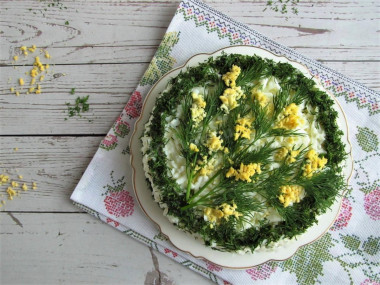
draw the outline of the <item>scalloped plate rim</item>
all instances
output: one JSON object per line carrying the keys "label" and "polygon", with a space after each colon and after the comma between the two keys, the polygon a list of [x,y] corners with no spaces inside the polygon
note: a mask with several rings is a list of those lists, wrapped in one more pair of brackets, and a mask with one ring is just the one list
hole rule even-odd
{"label": "scalloped plate rim", "polygon": [[[347,180],[347,186],[353,170],[353,162],[351,148],[348,131],[348,124],[343,110],[336,98],[327,90],[322,85],[318,80],[314,78],[308,68],[304,65],[298,62],[289,59],[285,56],[277,55],[265,49],[251,46],[240,46],[234,46],[226,47],[210,53],[199,53],[191,57],[182,65],[169,71],[164,75],[152,86],[145,99],[142,107],[141,114],[135,124],[134,130],[131,136],[130,144],[133,188],[140,207],[147,216],[159,229],[161,233],[167,237],[174,247],[195,257],[209,261],[219,266],[232,269],[244,269],[259,265],[268,261],[283,261],[293,256],[301,247],[314,242],[325,234],[333,224],[339,213],[343,197],[337,198],[329,210],[324,214],[318,216],[318,220],[324,225],[316,224],[311,227],[304,233],[291,240],[284,245],[261,252],[246,253],[242,255],[237,253],[216,251],[204,245],[198,241],[192,236],[180,230],[175,226],[163,215],[163,211],[152,198],[151,191],[147,185],[145,179],[145,174],[142,165],[142,160],[140,137],[144,130],[144,126],[154,105],[156,99],[166,86],[169,80],[183,70],[190,66],[194,66],[202,62],[211,56],[215,57],[225,52],[252,55],[256,54],[264,58],[272,59],[277,62],[286,62],[297,68],[306,76],[312,77],[316,83],[318,87],[327,93],[334,99],[339,115],[338,122],[346,135],[342,137],[346,145],[346,149],[349,154],[347,158],[344,174]],[[311,234],[310,231],[317,231],[317,234]],[[328,217],[328,223],[323,219]]]}

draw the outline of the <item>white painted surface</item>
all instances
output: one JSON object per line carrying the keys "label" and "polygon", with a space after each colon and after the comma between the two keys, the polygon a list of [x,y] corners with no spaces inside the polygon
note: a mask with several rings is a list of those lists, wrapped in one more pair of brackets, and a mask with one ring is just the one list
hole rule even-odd
{"label": "white painted surface", "polygon": [[[157,252],[152,252],[145,246],[80,211],[70,203],[69,197],[95,152],[100,141],[121,111],[146,68],[170,21],[179,1],[107,1],[60,1],[60,6],[48,7],[53,1],[10,1],[0,0],[0,170],[9,172],[12,178],[22,173],[24,182],[37,182],[38,189],[20,193],[20,197],[6,203],[0,210],[0,284],[33,283],[37,284],[72,283],[86,283],[143,284],[147,277],[158,276],[154,271],[159,267],[162,283],[193,284],[208,284],[209,281]],[[212,6],[279,42],[317,60],[375,90],[380,91],[380,67],[379,4],[375,1],[301,1],[298,16],[290,14],[286,17],[270,11],[263,12],[266,1],[216,1],[205,1]],[[32,57],[20,58],[15,69],[11,60],[19,46],[33,44],[46,47],[52,57],[52,66],[42,85],[43,93],[39,95],[23,95],[17,97],[8,91],[12,84],[15,88],[17,78],[30,68]],[[86,119],[67,118],[65,102],[73,102],[76,96],[90,95],[90,112]],[[5,199],[4,187],[0,185],[0,200]],[[69,94],[71,88],[76,88],[75,97]]]}

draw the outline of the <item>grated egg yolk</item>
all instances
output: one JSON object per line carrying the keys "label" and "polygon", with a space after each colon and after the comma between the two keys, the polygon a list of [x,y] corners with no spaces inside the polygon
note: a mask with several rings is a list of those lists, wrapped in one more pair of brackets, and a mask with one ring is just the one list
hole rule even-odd
{"label": "grated egg yolk", "polygon": [[238,66],[234,65],[233,64],[231,70],[222,76],[222,80],[224,81],[226,86],[231,87],[233,87],[232,88],[236,86],[236,80],[240,74],[241,70],[242,69]]}
{"label": "grated egg yolk", "polygon": [[197,174],[200,176],[207,176],[210,174],[211,174],[215,167],[214,165],[216,161],[214,160],[216,159],[212,158],[209,160],[208,161],[207,156],[203,156],[203,160],[198,160],[198,165],[196,165],[195,170],[200,172]]}
{"label": "grated egg yolk", "polygon": [[260,163],[251,163],[247,165],[240,163],[240,168],[236,170],[232,167],[230,167],[230,168],[226,174],[226,178],[230,178],[230,177],[234,176],[236,181],[240,180],[248,182],[252,182],[251,176],[252,177],[255,173],[260,174],[261,172],[261,167]]}
{"label": "grated egg yolk", "polygon": [[0,174],[0,185],[1,185],[8,182],[9,180],[9,176],[8,176],[4,174]]}
{"label": "grated egg yolk", "polygon": [[304,169],[303,176],[308,177],[312,177],[313,173],[324,168],[328,161],[325,157],[320,158],[318,155],[318,154],[313,148],[306,153],[307,162],[304,167]]}
{"label": "grated egg yolk", "polygon": [[280,187],[281,193],[279,197],[279,201],[285,206],[283,207],[287,207],[292,203],[299,203],[300,201],[300,196],[302,192],[305,189],[301,186],[297,185],[286,185]]}
{"label": "grated egg yolk", "polygon": [[260,105],[261,106],[265,106],[268,102],[269,101],[267,97],[262,91],[259,91],[255,89],[251,91],[253,92],[252,93],[253,99],[258,101]]}
{"label": "grated egg yolk", "polygon": [[24,79],[23,78],[19,78],[19,85],[21,85],[21,86],[25,84]]}
{"label": "grated egg yolk", "polygon": [[250,134],[251,136],[252,131],[250,128],[253,121],[253,119],[249,119],[244,117],[243,118],[239,118],[237,121],[237,123],[235,126],[235,130],[234,139],[235,141],[239,139],[240,137],[243,138],[250,139]]}
{"label": "grated egg yolk", "polygon": [[189,147],[191,151],[195,152],[199,152],[199,150],[197,146],[193,143],[191,143]]}
{"label": "grated egg yolk", "polygon": [[11,200],[13,200],[13,197],[17,194],[12,187],[8,187],[6,191],[8,195],[8,199]]}
{"label": "grated egg yolk", "polygon": [[219,137],[221,136],[217,136],[215,131],[209,134],[209,137],[206,143],[206,145],[209,149],[211,152],[215,152],[219,150],[224,150],[224,147],[222,146],[223,140]]}
{"label": "grated egg yolk", "polygon": [[282,119],[277,123],[276,127],[279,128],[290,129],[294,129],[299,126],[304,124],[304,120],[297,114],[298,112],[298,107],[295,103],[291,103],[290,105],[285,108],[282,115]]}
{"label": "grated egg yolk", "polygon": [[[223,204],[216,208],[212,208],[208,207],[204,209],[204,214],[207,218],[208,221],[212,223],[219,224],[222,219],[223,218],[228,221],[229,217],[233,216],[238,219],[238,218],[243,215],[237,211],[236,212],[237,206],[234,202],[232,206],[226,203],[223,203]],[[213,226],[210,225],[211,229]]]}
{"label": "grated egg yolk", "polygon": [[193,101],[191,109],[191,113],[192,119],[195,123],[196,126],[205,118],[206,114],[205,110],[203,109],[206,107],[206,103],[204,100],[203,96],[194,92],[192,94]]}
{"label": "grated egg yolk", "polygon": [[223,95],[219,97],[222,102],[221,109],[223,110],[228,114],[230,110],[234,109],[235,108],[239,105],[237,101],[243,96],[244,96],[243,92],[241,89],[241,87],[234,87],[232,88],[228,88],[224,90]]}

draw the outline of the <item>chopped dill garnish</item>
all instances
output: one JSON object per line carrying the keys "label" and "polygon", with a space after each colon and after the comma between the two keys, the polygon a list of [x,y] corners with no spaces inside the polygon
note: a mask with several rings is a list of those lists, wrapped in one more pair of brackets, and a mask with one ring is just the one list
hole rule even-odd
{"label": "chopped dill garnish", "polygon": [[68,109],[67,108],[68,116],[68,117],[72,117],[77,116],[82,117],[82,115],[83,113],[88,111],[89,109],[89,102],[88,104],[89,95],[81,97],[79,96],[76,98],[74,106],[70,105],[72,104],[68,102],[64,103],[67,105]]}
{"label": "chopped dill garnish", "polygon": [[[289,64],[279,63],[256,56],[248,56],[233,54],[223,54],[216,58],[211,58],[195,67],[189,68],[170,80],[170,88],[157,98],[155,107],[152,112],[150,126],[143,135],[150,138],[149,147],[144,154],[149,158],[148,162],[150,178],[149,185],[154,184],[160,191],[160,202],[167,206],[168,214],[178,218],[177,226],[186,231],[200,234],[207,245],[217,244],[217,250],[234,251],[248,248],[253,251],[257,246],[269,244],[285,237],[291,238],[302,233],[316,221],[316,217],[327,210],[344,189],[345,183],[340,166],[346,155],[344,145],[341,139],[342,133],[336,122],[338,114],[333,108],[333,100],[324,92],[316,88],[314,82]],[[310,144],[284,149],[279,141],[300,138],[308,134],[298,128],[287,128],[277,123],[288,116],[291,123],[297,122],[297,117],[284,113],[287,108],[298,110],[298,105],[307,106],[299,111],[316,120],[316,125],[325,131],[324,153],[317,158],[324,168],[314,169],[311,176],[304,175],[308,162],[308,153],[311,149]],[[182,184],[173,177],[164,148],[168,143],[175,141],[178,155],[183,162],[186,183]],[[232,86],[227,86],[222,76],[230,71],[234,65],[241,69],[235,80],[243,95],[230,100],[230,109],[221,109],[221,98],[229,87],[228,92],[241,92]],[[286,185],[301,187],[305,196],[287,207],[280,201],[281,187]],[[268,101],[260,99],[263,80],[269,78],[280,87],[271,91],[273,98]],[[204,218],[204,209],[213,209],[222,217],[214,224]],[[268,206],[279,215],[281,221],[273,223],[264,214]],[[223,216],[221,204],[236,208],[236,215]],[[200,123],[193,120],[194,114],[204,114]],[[195,91],[203,96],[201,99],[191,94]],[[164,135],[169,131],[173,134],[169,139]],[[174,126],[170,124],[175,118],[179,122]],[[257,214],[261,217],[257,223]]]}

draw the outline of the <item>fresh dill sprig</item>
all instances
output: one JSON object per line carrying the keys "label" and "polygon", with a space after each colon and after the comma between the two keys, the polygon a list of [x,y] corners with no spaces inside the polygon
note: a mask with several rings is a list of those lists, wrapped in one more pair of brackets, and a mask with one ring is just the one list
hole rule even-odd
{"label": "fresh dill sprig", "polygon": [[[314,82],[303,75],[289,64],[275,62],[255,56],[250,56],[222,54],[221,56],[184,71],[170,81],[170,88],[157,99],[155,108],[152,112],[151,126],[145,135],[152,137],[148,151],[150,159],[148,164],[153,183],[161,190],[162,202],[168,206],[168,214],[178,218],[178,227],[186,231],[199,233],[208,245],[217,244],[219,250],[233,251],[249,247],[252,251],[258,246],[272,242],[284,237],[292,237],[303,232],[316,221],[316,216],[329,208],[344,186],[344,180],[340,174],[339,164],[345,157],[344,145],[341,141],[341,133],[336,123],[337,114],[332,108],[333,102],[327,94],[314,87]],[[303,102],[311,106],[310,112],[317,109],[317,123],[326,131],[325,156],[328,161],[325,169],[316,173],[310,178],[303,176],[303,168],[306,162],[305,154],[311,146],[303,146],[295,150],[300,152],[290,162],[287,155],[280,161],[275,161],[279,166],[273,169],[270,167],[279,148],[274,142],[280,137],[291,137],[303,135],[296,130],[288,130],[274,127],[283,109],[293,103],[299,105]],[[164,135],[168,128],[169,115],[174,118],[179,104],[182,112],[179,125],[171,130],[181,147],[180,155],[185,159],[187,182],[185,187],[180,186],[172,176],[164,149],[168,141]],[[236,81],[246,96],[238,101],[238,105],[227,114],[220,110],[220,97],[226,87],[220,76],[230,70],[232,65],[240,66],[242,71]],[[259,101],[252,99],[251,90],[260,85],[260,79],[275,77],[281,88],[279,92],[273,96],[272,104],[260,105]],[[236,204],[237,210],[244,216],[223,219],[213,228],[203,218],[203,210],[207,207],[218,209],[223,203]],[[306,195],[299,203],[286,207],[278,201],[282,185],[298,185],[305,188]],[[205,108],[206,116],[197,127],[191,119],[192,91],[195,87],[199,90],[204,90]],[[239,169],[241,164],[247,165],[251,163],[259,163],[262,171],[251,176],[252,182],[243,181],[226,175],[230,168]],[[254,227],[239,231],[254,220],[253,213],[261,213],[269,206],[275,208],[283,220],[274,226],[265,217]],[[243,117],[252,118],[250,139],[243,138],[235,139],[235,131],[238,120]],[[210,130],[217,132],[228,151],[211,152],[207,146]],[[208,178],[195,189],[193,185],[199,178],[200,168],[205,167],[213,159],[219,161],[219,168],[212,171]],[[198,152],[190,151],[190,143],[197,144]]]}

